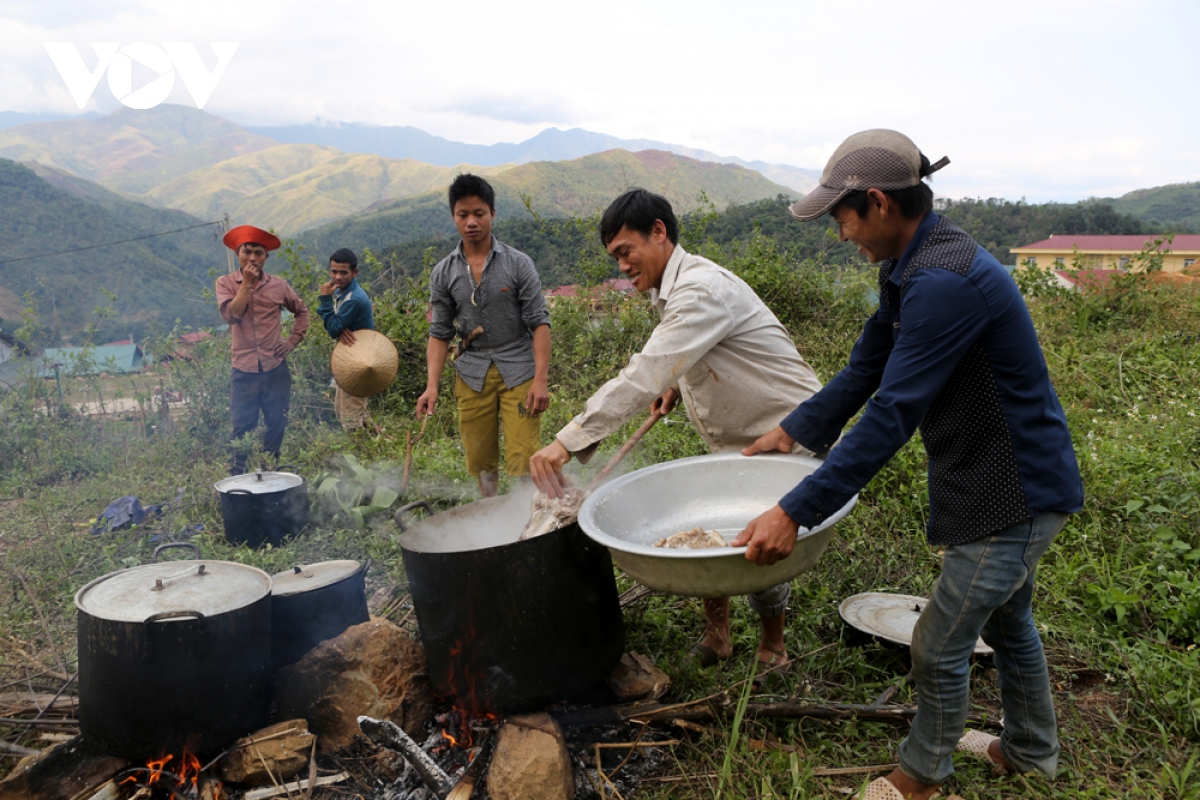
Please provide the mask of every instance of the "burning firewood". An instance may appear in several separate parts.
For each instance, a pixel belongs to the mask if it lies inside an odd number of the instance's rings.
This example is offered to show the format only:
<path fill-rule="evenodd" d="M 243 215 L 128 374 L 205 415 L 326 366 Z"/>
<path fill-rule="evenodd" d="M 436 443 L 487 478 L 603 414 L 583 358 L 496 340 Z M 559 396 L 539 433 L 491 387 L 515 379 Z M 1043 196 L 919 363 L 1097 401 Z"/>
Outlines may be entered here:
<path fill-rule="evenodd" d="M 428 788 L 438 797 L 445 797 L 452 785 L 452 780 L 407 733 L 397 725 L 387 720 L 378 720 L 365 715 L 358 717 L 359 726 L 365 735 L 375 743 L 401 752 L 418 773 Z"/>
<path fill-rule="evenodd" d="M 482 772 L 483 767 L 487 763 L 495 737 L 488 737 L 479 748 L 476 754 L 447 796 L 445 800 L 470 800 L 477 782 Z"/>

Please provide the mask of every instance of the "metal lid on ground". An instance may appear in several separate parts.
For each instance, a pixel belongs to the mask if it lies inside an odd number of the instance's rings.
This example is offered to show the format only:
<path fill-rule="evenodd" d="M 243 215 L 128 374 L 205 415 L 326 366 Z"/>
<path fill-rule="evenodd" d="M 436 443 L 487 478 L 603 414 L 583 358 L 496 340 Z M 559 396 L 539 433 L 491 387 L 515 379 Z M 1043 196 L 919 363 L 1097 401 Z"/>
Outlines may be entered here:
<path fill-rule="evenodd" d="M 146 622 L 214 616 L 247 607 L 271 593 L 271 577 L 260 569 L 232 562 L 200 560 L 187 560 L 156 563 L 127 569 L 105 575 L 85 585 L 75 596 L 75 605 L 81 611 L 93 617 L 120 622 Z"/>
<path fill-rule="evenodd" d="M 217 482 L 214 486 L 218 492 L 228 492 L 232 490 L 244 490 L 254 494 L 269 494 L 286 490 L 300 485 L 304 482 L 300 476 L 287 472 L 259 472 L 227 477 Z"/>
<path fill-rule="evenodd" d="M 914 627 L 919 616 L 929 602 L 928 598 L 906 595 L 875 592 L 866 592 L 846 598 L 839 606 L 839 614 L 846 623 L 860 631 L 895 644 L 911 646 Z M 975 655 L 990 655 L 995 651 L 979 638 L 974 649 Z"/>
<path fill-rule="evenodd" d="M 306 565 L 297 565 L 291 569 L 280 572 L 272 576 L 272 595 L 276 597 L 294 595 L 335 584 L 356 574 L 363 566 L 358 560 L 334 560 Z"/>

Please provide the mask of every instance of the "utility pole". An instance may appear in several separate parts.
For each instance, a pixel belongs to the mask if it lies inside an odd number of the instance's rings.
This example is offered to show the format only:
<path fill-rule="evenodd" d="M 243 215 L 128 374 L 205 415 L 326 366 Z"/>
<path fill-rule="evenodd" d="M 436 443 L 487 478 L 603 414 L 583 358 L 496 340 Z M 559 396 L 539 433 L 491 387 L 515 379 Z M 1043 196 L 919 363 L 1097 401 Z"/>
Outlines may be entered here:
<path fill-rule="evenodd" d="M 234 259 L 233 251 L 225 247 L 227 259 L 227 272 L 231 274 L 236 271 L 236 265 Z M 228 213 L 226 211 L 223 216 L 222 233 L 223 237 L 230 229 L 230 222 Z"/>

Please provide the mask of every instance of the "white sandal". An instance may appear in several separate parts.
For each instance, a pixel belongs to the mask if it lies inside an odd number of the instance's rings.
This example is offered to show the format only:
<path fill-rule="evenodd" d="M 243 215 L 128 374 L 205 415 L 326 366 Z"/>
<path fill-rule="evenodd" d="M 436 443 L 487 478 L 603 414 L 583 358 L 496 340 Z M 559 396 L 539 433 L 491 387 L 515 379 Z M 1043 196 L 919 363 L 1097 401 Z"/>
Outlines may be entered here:
<path fill-rule="evenodd" d="M 999 737 L 982 731 L 967 729 L 957 744 L 956 749 L 986 762 L 994 767 L 1007 772 L 1009 768 L 1005 763 L 995 760 L 990 751 L 991 742 L 999 741 Z"/>
<path fill-rule="evenodd" d="M 904 796 L 885 776 L 871 781 L 864 790 L 855 796 L 855 800 L 907 800 Z M 928 800 L 934 800 L 941 797 L 940 793 L 935 791 Z"/>

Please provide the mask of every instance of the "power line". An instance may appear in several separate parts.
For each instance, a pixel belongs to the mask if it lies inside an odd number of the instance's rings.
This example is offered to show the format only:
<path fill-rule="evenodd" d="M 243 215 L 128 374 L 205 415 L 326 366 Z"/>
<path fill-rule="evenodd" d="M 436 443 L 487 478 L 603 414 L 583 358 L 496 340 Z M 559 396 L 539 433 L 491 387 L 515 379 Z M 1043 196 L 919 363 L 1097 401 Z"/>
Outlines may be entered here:
<path fill-rule="evenodd" d="M 0 265 L 14 263 L 22 261 L 75 253 L 93 249 L 133 242 L 214 225 L 222 225 L 223 221 L 213 221 L 173 230 L 150 234 L 119 241 L 94 245 L 63 251 L 28 256 L 0 261 Z"/>

